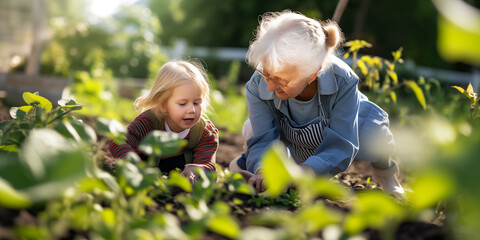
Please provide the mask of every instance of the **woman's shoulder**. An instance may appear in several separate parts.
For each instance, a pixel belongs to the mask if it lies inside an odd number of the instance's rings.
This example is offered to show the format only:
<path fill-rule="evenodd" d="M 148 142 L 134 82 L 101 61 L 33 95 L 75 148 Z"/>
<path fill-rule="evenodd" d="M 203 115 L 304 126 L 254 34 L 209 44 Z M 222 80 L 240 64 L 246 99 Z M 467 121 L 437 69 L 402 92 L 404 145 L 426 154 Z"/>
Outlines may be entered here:
<path fill-rule="evenodd" d="M 330 59 L 331 64 L 331 68 L 336 76 L 341 80 L 348 81 L 346 82 L 354 81 L 358 81 L 358 77 L 351 67 L 344 61 L 338 57 L 333 55 Z"/>

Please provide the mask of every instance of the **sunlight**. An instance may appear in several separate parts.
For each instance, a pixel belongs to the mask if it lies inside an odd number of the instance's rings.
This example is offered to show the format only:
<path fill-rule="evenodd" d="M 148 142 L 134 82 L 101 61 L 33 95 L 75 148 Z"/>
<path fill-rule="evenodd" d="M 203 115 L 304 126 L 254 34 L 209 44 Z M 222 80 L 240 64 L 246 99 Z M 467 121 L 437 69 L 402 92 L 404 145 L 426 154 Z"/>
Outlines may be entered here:
<path fill-rule="evenodd" d="M 130 5 L 136 2 L 138 0 L 89 0 L 88 3 L 89 4 L 88 11 L 92 14 L 91 19 L 91 20 L 95 21 L 112 16 L 113 15 L 117 12 L 118 12 L 120 7 L 126 5 Z"/>

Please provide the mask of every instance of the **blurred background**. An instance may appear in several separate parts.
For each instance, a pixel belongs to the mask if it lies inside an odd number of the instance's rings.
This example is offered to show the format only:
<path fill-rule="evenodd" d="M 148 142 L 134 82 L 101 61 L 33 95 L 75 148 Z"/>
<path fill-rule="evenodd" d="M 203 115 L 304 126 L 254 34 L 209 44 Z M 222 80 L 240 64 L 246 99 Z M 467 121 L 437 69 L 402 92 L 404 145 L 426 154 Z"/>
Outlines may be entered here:
<path fill-rule="evenodd" d="M 403 61 L 395 70 L 399 79 L 419 78 L 433 79 L 443 85 L 458 85 L 464 87 L 471 83 L 474 90 L 478 91 L 479 73 L 477 59 L 466 56 L 478 53 L 475 42 L 465 43 L 457 40 L 456 47 L 463 46 L 464 54 L 459 57 L 451 53 L 463 52 L 451 47 L 450 52 L 438 50 L 443 43 L 456 42 L 455 34 L 441 40 L 441 15 L 450 15 L 463 21 L 460 25 L 471 25 L 468 21 L 478 24 L 463 9 L 447 6 L 452 2 L 462 2 L 473 8 L 478 7 L 480 1 L 474 0 L 395 1 L 363 0 L 318 1 L 312 0 L 297 1 L 285 0 L 243 1 L 227 0 L 8 0 L 2 0 L 0 5 L 0 99 L 5 106 L 15 106 L 23 103 L 21 96 L 24 91 L 36 92 L 54 102 L 62 98 L 74 97 L 80 102 L 90 107 L 83 114 L 116 118 L 125 122 L 131 121 L 135 115 L 131 101 L 140 95 L 140 90 L 148 87 L 162 64 L 170 59 L 185 58 L 199 58 L 207 69 L 213 90 L 212 100 L 215 111 L 214 120 L 225 121 L 230 131 L 238 131 L 246 117 L 246 109 L 243 97 L 243 86 L 254 70 L 245 63 L 245 54 L 252 39 L 260 17 L 265 12 L 288 9 L 300 12 L 310 17 L 323 20 L 335 18 L 345 35 L 346 41 L 364 40 L 372 45 L 361 49 L 360 54 L 392 59 L 392 52 L 399 50 Z M 402 112 L 385 106 L 394 116 Z M 230 122 L 231 112 L 242 117 Z M 442 9 L 456 9 L 453 14 L 442 12 Z M 221 105 L 231 109 L 223 113 Z M 352 65 L 352 57 L 345 60 Z"/>
<path fill-rule="evenodd" d="M 352 53 L 353 45 L 362 47 L 353 50 L 360 54 L 356 60 L 351 54 L 344 60 L 351 65 L 361 78 L 360 86 L 371 99 L 389 113 L 397 145 L 397 158 L 408 175 L 406 186 L 416 189 L 412 198 L 421 202 L 430 196 L 431 202 L 448 201 L 452 218 L 445 222 L 463 239 L 473 239 L 478 236 L 480 191 L 478 185 L 480 130 L 479 132 L 480 107 L 478 93 L 480 77 L 480 0 L 405 0 L 401 1 L 359 0 L 318 1 L 306 0 L 105 0 L 0 0 L 0 122 L 11 118 L 8 113 L 10 107 L 23 105 L 22 92 L 37 92 L 54 103 L 61 98 L 72 98 L 85 107 L 78 113 L 84 116 L 114 118 L 126 124 L 138 114 L 133 111 L 133 100 L 141 94 L 142 89 L 148 88 L 162 64 L 170 59 L 185 58 L 199 58 L 206 67 L 212 89 L 210 118 L 222 132 L 239 133 L 248 114 L 244 94 L 244 85 L 254 70 L 245 63 L 245 54 L 258 24 L 259 17 L 265 12 L 289 9 L 317 19 L 336 19 L 344 32 L 346 41 L 363 40 L 370 43 L 344 46 L 343 53 Z"/>
<path fill-rule="evenodd" d="M 300 12 L 310 17 L 324 20 L 332 18 L 339 1 L 323 1 L 307 0 L 301 1 L 281 0 L 247 1 L 223 0 L 56 0 L 2 0 L 0 4 L 0 70 L 3 79 L 6 72 L 39 76 L 33 79 L 47 78 L 61 87 L 63 78 L 65 85 L 79 71 L 90 71 L 94 68 L 109 70 L 112 78 L 123 86 L 128 85 L 121 94 L 131 97 L 137 94 L 126 91 L 132 86 L 137 88 L 143 86 L 143 81 L 152 77 L 162 62 L 169 59 L 190 57 L 202 59 L 210 74 L 216 79 L 222 79 L 229 75 L 233 62 L 238 62 L 236 81 L 241 84 L 247 81 L 253 70 L 245 64 L 244 56 L 258 23 L 259 16 L 265 12 L 289 9 Z M 478 77 L 478 70 L 470 65 L 460 61 L 447 61 L 439 55 L 437 48 L 437 20 L 439 13 L 432 1 L 407 0 L 403 1 L 355 0 L 347 2 L 338 22 L 347 40 L 362 39 L 372 44 L 372 48 L 366 48 L 363 53 L 389 58 L 391 51 L 404 47 L 403 56 L 406 61 L 404 74 L 421 75 L 447 81 L 467 83 Z M 2 96 L 10 99 L 19 94 L 6 92 L 2 85 Z M 466 0 L 470 4 L 477 7 L 480 1 Z M 22 81 L 19 76 L 10 76 Z M 4 86 L 6 80 L 1 80 Z"/>

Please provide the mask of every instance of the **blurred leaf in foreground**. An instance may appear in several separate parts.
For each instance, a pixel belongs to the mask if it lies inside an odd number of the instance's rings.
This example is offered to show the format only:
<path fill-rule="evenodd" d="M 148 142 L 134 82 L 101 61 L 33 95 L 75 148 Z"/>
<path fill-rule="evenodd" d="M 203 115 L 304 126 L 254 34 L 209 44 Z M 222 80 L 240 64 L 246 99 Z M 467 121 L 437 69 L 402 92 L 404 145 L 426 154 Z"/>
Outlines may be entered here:
<path fill-rule="evenodd" d="M 472 6 L 463 1 L 457 0 L 434 0 L 433 2 L 440 13 L 438 23 L 438 48 L 441 55 L 446 59 L 450 61 L 459 61 L 469 63 L 480 66 L 480 11 Z"/>

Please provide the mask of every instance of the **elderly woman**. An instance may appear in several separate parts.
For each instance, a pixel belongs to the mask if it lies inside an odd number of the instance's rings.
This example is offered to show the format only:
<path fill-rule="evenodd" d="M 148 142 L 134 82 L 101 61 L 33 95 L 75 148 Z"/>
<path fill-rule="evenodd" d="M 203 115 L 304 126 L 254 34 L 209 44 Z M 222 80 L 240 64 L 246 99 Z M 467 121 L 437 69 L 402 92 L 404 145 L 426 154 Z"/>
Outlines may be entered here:
<path fill-rule="evenodd" d="M 254 42 L 250 44 L 247 54 L 247 61 L 256 71 L 246 85 L 246 95 L 248 104 L 249 118 L 245 124 L 243 134 L 247 141 L 246 152 L 230 163 L 230 169 L 247 175 L 249 184 L 253 185 L 259 192 L 264 190 L 260 161 L 261 156 L 274 141 L 281 140 L 287 147 L 292 158 L 305 170 L 320 175 L 333 176 L 347 169 L 354 159 L 366 161 L 370 161 L 373 167 L 374 179 L 388 193 L 404 195 L 404 191 L 395 176 L 398 171 L 398 167 L 391 157 L 394 151 L 393 137 L 389 129 L 389 122 L 387 113 L 370 101 L 357 88 L 359 78 L 349 66 L 335 56 L 335 51 L 342 41 L 343 37 L 338 25 L 331 21 L 321 22 L 290 11 L 263 14 Z"/>

